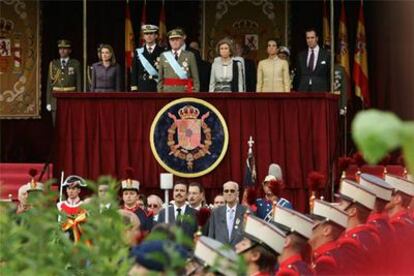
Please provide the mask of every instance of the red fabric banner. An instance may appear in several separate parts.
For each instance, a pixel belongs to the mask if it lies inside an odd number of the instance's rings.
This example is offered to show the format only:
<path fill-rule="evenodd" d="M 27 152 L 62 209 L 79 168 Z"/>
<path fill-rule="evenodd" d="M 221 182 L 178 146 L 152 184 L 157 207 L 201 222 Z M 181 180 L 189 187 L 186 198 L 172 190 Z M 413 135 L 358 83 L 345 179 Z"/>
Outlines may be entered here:
<path fill-rule="evenodd" d="M 269 163 L 277 163 L 281 166 L 286 186 L 284 197 L 292 201 L 295 209 L 302 211 L 307 210 L 308 198 L 306 179 L 309 171 L 321 171 L 329 179 L 333 162 L 336 156 L 338 132 L 338 97 L 327 93 L 265 93 L 261 94 L 239 93 L 195 93 L 191 96 L 203 99 L 211 103 L 221 112 L 227 123 L 229 131 L 229 146 L 226 156 L 218 167 L 209 174 L 195 180 L 203 184 L 207 191 L 207 198 L 211 200 L 214 195 L 222 192 L 222 184 L 231 179 L 242 185 L 248 149 L 248 140 L 251 135 L 255 141 L 254 148 L 257 170 L 258 182 L 262 181 L 268 172 Z M 184 93 L 60 93 L 55 95 L 58 99 L 56 134 L 58 142 L 57 146 L 55 171 L 57 176 L 62 169 L 66 175 L 75 174 L 94 179 L 103 174 L 111 174 L 116 177 L 123 178 L 125 169 L 129 166 L 133 168 L 145 194 L 155 193 L 161 194 L 159 187 L 159 174 L 164 171 L 154 158 L 150 148 L 149 136 L 151 124 L 158 111 L 170 101 L 189 95 Z"/>

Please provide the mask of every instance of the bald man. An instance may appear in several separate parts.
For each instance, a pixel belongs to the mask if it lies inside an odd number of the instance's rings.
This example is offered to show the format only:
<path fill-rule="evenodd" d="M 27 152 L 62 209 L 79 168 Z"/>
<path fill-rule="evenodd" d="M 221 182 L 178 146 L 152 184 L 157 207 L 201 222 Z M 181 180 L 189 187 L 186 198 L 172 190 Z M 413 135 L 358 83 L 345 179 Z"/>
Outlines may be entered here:
<path fill-rule="evenodd" d="M 239 185 L 235 182 L 229 181 L 223 184 L 223 194 L 226 204 L 215 209 L 214 210 L 210 218 L 209 232 L 208 236 L 224 244 L 228 244 L 234 248 L 236 244 L 243 239 L 243 219 L 246 211 L 246 207 L 239 204 Z"/>

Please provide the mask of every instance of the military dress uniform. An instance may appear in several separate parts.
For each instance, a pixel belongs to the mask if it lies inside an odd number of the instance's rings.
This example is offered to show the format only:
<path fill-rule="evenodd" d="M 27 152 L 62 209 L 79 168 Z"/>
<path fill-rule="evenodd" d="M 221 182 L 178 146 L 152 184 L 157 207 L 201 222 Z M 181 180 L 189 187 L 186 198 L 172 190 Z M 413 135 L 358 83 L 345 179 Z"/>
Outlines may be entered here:
<path fill-rule="evenodd" d="M 159 67 L 158 72 L 159 76 L 158 83 L 158 92 L 199 92 L 200 88 L 199 74 L 195 57 L 192 52 L 181 49 L 178 49 L 176 53 L 172 50 L 162 53 L 160 57 Z M 168 39 L 177 38 L 183 38 L 182 30 L 178 30 L 173 30 L 168 33 Z"/>
<path fill-rule="evenodd" d="M 68 60 L 60 59 L 55 59 L 50 62 L 48 71 L 47 94 L 47 103 L 49 111 L 56 111 L 56 99 L 53 97 L 52 92 L 77 92 L 81 91 L 81 66 L 79 61 L 75 59 L 69 57 Z M 58 48 L 71 48 L 71 43 L 67 40 L 58 40 Z"/>
<path fill-rule="evenodd" d="M 153 218 L 152 212 L 148 212 L 144 209 L 143 209 L 136 203 L 133 207 L 129 207 L 124 204 L 121 208 L 121 209 L 129 211 L 133 213 L 137 216 L 140 221 L 140 229 L 143 231 L 151 231 L 152 228 L 154 223 Z M 140 184 L 138 180 L 130 179 L 132 178 L 127 178 L 121 182 L 121 189 L 122 191 L 131 190 L 136 191 L 138 194 L 139 190 Z"/>
<path fill-rule="evenodd" d="M 148 92 L 157 92 L 158 69 L 159 57 L 164 50 L 164 49 L 156 44 L 150 46 L 146 44 L 143 47 L 135 49 L 133 62 L 132 66 L 131 77 L 131 91 Z M 143 25 L 141 29 L 144 34 L 154 33 L 158 32 L 158 27 L 153 25 Z"/>
<path fill-rule="evenodd" d="M 66 219 L 62 222 L 61 227 L 62 231 L 68 234 L 69 238 L 76 243 L 79 242 L 80 238 L 82 234 L 81 225 L 86 222 L 87 215 L 86 210 L 82 207 L 83 201 L 78 197 L 72 200 L 68 198 L 67 200 L 61 201 L 57 203 L 57 207 L 60 212 L 65 215 Z M 61 189 L 65 187 L 77 187 L 81 188 L 87 186 L 85 180 L 80 177 L 75 175 L 70 175 L 72 176 L 67 177 L 63 183 Z"/>
<path fill-rule="evenodd" d="M 287 239 L 291 235 L 295 235 L 305 240 L 309 240 L 312 234 L 312 230 L 314 225 L 314 221 L 306 216 L 296 211 L 286 208 L 287 207 L 276 206 L 274 214 L 273 219 L 280 229 L 287 231 Z M 290 275 L 314 275 L 314 271 L 311 267 L 306 261 L 302 259 L 302 255 L 307 247 L 305 247 L 295 249 L 296 254 L 294 254 L 283 261 L 279 263 L 279 269 L 276 274 L 277 276 Z"/>
<path fill-rule="evenodd" d="M 413 259 L 414 237 L 414 220 L 408 209 L 402 206 L 401 210 L 390 216 L 389 221 L 395 230 L 395 244 L 392 250 L 397 253 L 394 257 L 392 270 L 394 274 L 409 275 L 413 275 L 414 273 Z M 398 176 L 387 174 L 385 177 L 385 181 L 391 185 L 395 194 L 393 196 L 397 193 L 401 193 L 412 199 L 414 196 L 414 182 Z"/>
<path fill-rule="evenodd" d="M 279 269 L 276 274 L 276 276 L 285 276 L 290 275 L 295 276 L 312 275 L 316 274 L 314 272 L 309 266 L 302 258 L 300 254 L 298 254 L 291 257 L 280 263 Z"/>

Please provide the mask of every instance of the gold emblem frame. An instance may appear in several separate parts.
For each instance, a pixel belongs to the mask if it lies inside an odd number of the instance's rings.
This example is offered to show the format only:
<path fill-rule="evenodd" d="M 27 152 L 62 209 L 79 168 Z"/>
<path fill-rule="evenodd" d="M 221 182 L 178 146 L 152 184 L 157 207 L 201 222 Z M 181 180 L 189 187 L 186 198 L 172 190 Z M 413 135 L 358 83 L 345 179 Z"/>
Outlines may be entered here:
<path fill-rule="evenodd" d="M 188 97 L 184 98 L 181 98 L 173 101 L 164 106 L 157 114 L 154 119 L 151 125 L 150 134 L 150 142 L 151 150 L 155 158 L 160 165 L 167 171 L 177 176 L 187 178 L 194 178 L 202 176 L 207 174 L 216 168 L 220 163 L 223 159 L 227 152 L 229 139 L 229 134 L 226 122 L 224 118 L 217 108 L 211 104 L 203 100 L 195 98 Z M 178 171 L 172 168 L 165 163 L 160 157 L 155 146 L 154 140 L 154 136 L 155 128 L 161 116 L 163 116 L 166 111 L 173 106 L 181 103 L 195 103 L 200 104 L 205 106 L 215 113 L 219 120 L 223 128 L 224 136 L 223 148 L 219 156 L 210 167 L 202 171 L 194 173 L 186 173 Z"/>

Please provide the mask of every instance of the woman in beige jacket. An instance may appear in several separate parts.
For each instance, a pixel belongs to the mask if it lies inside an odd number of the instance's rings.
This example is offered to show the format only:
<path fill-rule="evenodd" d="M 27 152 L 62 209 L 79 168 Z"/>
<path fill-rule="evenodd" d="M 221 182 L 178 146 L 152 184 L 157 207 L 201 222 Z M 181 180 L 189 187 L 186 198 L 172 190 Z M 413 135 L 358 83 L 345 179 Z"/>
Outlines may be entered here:
<path fill-rule="evenodd" d="M 270 56 L 268 58 L 259 62 L 257 74 L 257 83 L 256 92 L 290 92 L 291 84 L 290 78 L 289 65 L 287 61 L 280 59 L 277 55 L 277 42 L 273 39 L 269 39 L 267 45 L 267 52 Z"/>

